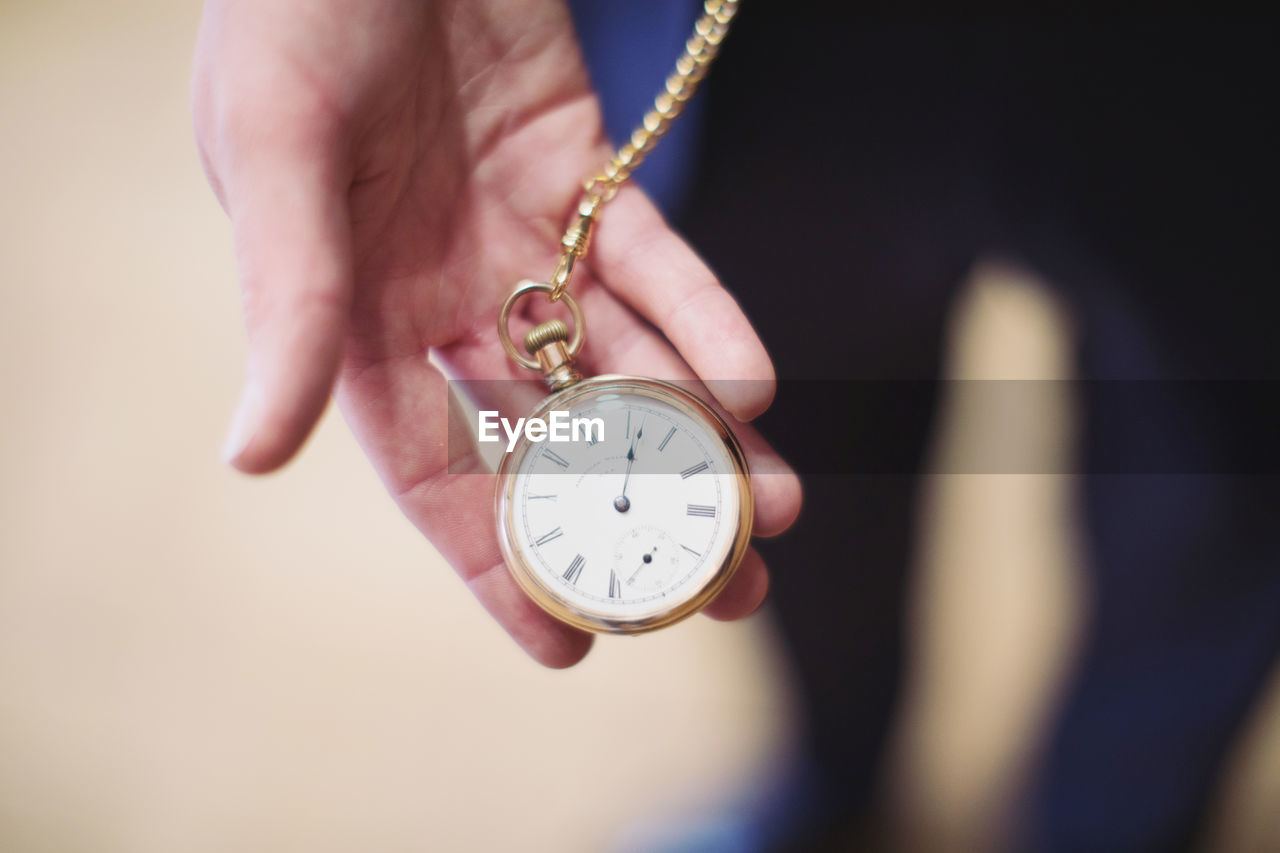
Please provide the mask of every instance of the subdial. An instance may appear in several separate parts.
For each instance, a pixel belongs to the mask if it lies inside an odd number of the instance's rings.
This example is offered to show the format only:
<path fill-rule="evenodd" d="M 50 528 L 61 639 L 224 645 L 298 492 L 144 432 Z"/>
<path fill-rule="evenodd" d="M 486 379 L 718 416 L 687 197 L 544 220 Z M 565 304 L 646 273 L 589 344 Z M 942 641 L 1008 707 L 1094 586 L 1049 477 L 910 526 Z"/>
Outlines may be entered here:
<path fill-rule="evenodd" d="M 663 530 L 650 526 L 639 526 L 630 530 L 619 539 L 615 549 L 614 570 L 624 597 L 650 594 L 668 589 L 679 577 L 682 550 L 677 542 Z"/>

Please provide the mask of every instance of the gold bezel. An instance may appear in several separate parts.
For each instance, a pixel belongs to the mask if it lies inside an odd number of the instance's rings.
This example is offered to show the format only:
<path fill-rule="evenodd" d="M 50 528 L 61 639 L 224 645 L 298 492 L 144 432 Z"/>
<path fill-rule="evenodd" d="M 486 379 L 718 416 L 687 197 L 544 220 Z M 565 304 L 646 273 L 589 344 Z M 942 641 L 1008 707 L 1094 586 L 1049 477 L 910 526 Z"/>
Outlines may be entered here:
<path fill-rule="evenodd" d="M 522 438 L 519 450 L 504 454 L 498 470 L 495 505 L 500 548 L 510 573 L 522 590 L 544 610 L 562 622 L 594 633 L 639 634 L 674 624 L 701 610 L 718 596 L 734 575 L 746 552 L 751 535 L 754 502 L 749 471 L 743 450 L 730 428 L 716 412 L 695 395 L 673 384 L 655 379 L 617 375 L 603 375 L 580 381 L 544 399 L 531 417 L 544 417 L 552 408 L 563 408 L 574 398 L 608 388 L 658 399 L 705 423 L 711 433 L 719 437 L 738 479 L 739 510 L 737 525 L 729 550 L 721 564 L 697 593 L 684 601 L 638 617 L 617 618 L 585 610 L 563 598 L 557 591 L 545 585 L 514 545 L 513 519 L 511 509 L 517 476 L 510 470 L 523 455 L 528 441 Z"/>

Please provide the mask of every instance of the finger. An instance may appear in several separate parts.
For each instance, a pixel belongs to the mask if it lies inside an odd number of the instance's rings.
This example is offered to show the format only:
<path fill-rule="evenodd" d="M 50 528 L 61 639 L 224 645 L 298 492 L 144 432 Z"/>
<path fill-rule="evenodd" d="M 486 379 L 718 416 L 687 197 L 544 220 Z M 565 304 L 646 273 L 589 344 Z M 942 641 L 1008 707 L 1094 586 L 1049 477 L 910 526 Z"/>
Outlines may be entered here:
<path fill-rule="evenodd" d="M 594 275 L 636 311 L 660 329 L 696 374 L 709 380 L 754 380 L 709 385 L 721 404 L 740 421 L 750 420 L 769 407 L 775 388 L 775 375 L 769 355 L 739 305 L 695 252 L 670 227 L 642 191 L 628 187 L 618 194 L 594 241 L 590 262 Z"/>
<path fill-rule="evenodd" d="M 643 374 L 675 382 L 706 400 L 691 369 L 662 337 L 608 290 L 598 286 L 586 286 L 580 298 L 584 311 L 591 319 L 591 333 L 583 351 L 583 366 L 591 372 L 606 373 Z M 751 425 L 739 424 L 732 427 L 746 454 L 755 496 L 754 535 L 766 537 L 778 535 L 790 527 L 800 512 L 802 500 L 801 480 Z M 550 316 L 556 310 L 545 306 L 537 310 Z M 712 406 L 725 416 L 714 399 L 709 401 Z"/>
<path fill-rule="evenodd" d="M 346 418 L 383 481 L 409 520 L 437 547 L 499 624 L 536 660 L 549 667 L 567 667 L 582 659 L 591 648 L 591 635 L 558 622 L 528 599 L 510 576 L 499 549 L 493 517 L 494 479 L 469 443 L 447 441 L 447 419 L 461 415 L 450 403 L 446 380 L 423 354 L 344 368 L 336 396 Z M 453 435 L 467 435 L 468 426 L 459 424 Z"/>
<path fill-rule="evenodd" d="M 778 536 L 790 528 L 799 516 L 803 503 L 803 488 L 799 477 L 757 431 L 750 427 L 740 426 L 734 430 L 748 460 L 756 503 L 752 536 L 767 538 Z"/>
<path fill-rule="evenodd" d="M 756 611 L 766 598 L 769 587 L 769 574 L 762 558 L 754 548 L 749 548 L 735 574 L 726 587 L 714 601 L 703 610 L 706 615 L 720 621 L 729 621 L 745 617 Z"/>
<path fill-rule="evenodd" d="M 593 642 L 593 635 L 570 627 L 557 621 L 536 605 L 519 587 L 513 579 L 505 563 L 500 563 L 468 580 L 468 586 L 490 614 L 528 654 L 540 663 L 550 668 L 567 668 L 581 661 L 589 652 Z"/>
<path fill-rule="evenodd" d="M 344 179 L 330 152 L 334 146 L 329 138 L 299 134 L 268 134 L 255 139 L 230 138 L 221 178 L 233 224 L 248 338 L 247 378 L 224 448 L 224 456 L 236 469 L 261 474 L 281 466 L 298 451 L 326 406 L 339 362 L 352 288 L 350 231 Z M 272 118 L 266 118 L 262 126 L 271 127 Z"/>

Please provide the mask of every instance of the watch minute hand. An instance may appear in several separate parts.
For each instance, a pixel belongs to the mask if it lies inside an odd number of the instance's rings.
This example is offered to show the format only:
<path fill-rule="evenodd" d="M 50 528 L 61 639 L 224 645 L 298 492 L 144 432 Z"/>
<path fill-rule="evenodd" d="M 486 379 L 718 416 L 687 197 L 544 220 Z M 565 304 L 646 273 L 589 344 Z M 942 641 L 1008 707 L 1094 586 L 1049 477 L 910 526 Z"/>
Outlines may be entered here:
<path fill-rule="evenodd" d="M 631 442 L 626 456 L 627 466 L 621 493 L 613 502 L 614 508 L 619 512 L 626 512 L 630 507 L 630 502 L 626 495 L 629 484 L 629 478 L 635 459 L 635 449 L 636 445 L 643 435 L 643 418 L 641 424 Z"/>

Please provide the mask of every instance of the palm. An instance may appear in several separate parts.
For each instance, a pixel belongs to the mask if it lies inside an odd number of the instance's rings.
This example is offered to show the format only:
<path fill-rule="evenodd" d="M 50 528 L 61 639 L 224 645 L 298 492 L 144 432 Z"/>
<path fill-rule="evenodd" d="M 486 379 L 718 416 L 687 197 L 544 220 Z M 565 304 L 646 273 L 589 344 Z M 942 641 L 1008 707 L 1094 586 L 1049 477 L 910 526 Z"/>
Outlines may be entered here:
<path fill-rule="evenodd" d="M 424 4 L 415 0 L 330 0 L 326 7 L 275 0 L 266 9 L 210 3 L 195 75 L 197 128 L 212 180 L 236 226 L 251 343 L 251 387 L 266 386 L 257 431 L 234 459 L 246 471 L 268 470 L 289 458 L 323 405 L 337 369 L 337 397 L 353 430 L 402 510 L 435 544 L 516 640 L 544 663 L 566 666 L 586 653 L 590 638 L 550 619 L 525 598 L 505 571 L 489 517 L 493 483 L 471 451 L 446 442 L 449 407 L 445 380 L 427 356 L 431 354 L 459 376 L 499 378 L 525 373 L 505 359 L 496 334 L 496 310 L 518 280 L 551 272 L 559 235 L 583 179 L 606 155 L 599 115 L 563 4 L 524 0 Z M 574 291 L 591 321 L 592 337 L 582 359 L 588 371 L 643 373 L 671 378 L 707 376 L 766 380 L 717 395 L 733 413 L 749 417 L 766 405 L 773 374 L 768 359 L 735 303 L 637 190 L 626 189 L 614 200 L 593 245 L 590 270 L 574 279 Z M 269 143 L 202 115 L 202 101 L 218 103 L 220 39 L 205 32 L 237 31 L 238 16 L 265 15 L 290 22 L 288 44 L 251 45 L 265 54 L 260 96 L 238 123 L 266 133 Z M 760 439 L 745 427 L 742 436 L 754 469 L 783 475 L 756 479 L 758 529 L 767 533 L 785 529 L 799 508 L 798 484 Z M 762 564 L 753 552 L 734 584 L 709 611 L 730 618 L 753 610 L 768 583 Z M 246 148 L 252 137 L 267 153 Z M 291 277 L 292 288 L 268 280 Z"/>
<path fill-rule="evenodd" d="M 485 14 L 460 23 L 449 9 L 410 2 L 404 14 L 425 19 L 420 33 L 402 23 L 387 32 L 399 44 L 389 52 L 405 61 L 381 64 L 372 75 L 348 74 L 364 91 L 341 93 L 344 98 L 364 104 L 360 122 L 348 128 L 351 138 L 368 140 L 354 152 L 356 167 L 349 196 L 355 273 L 355 298 L 350 355 L 360 361 L 453 345 L 463 339 L 490 345 L 497 307 L 517 280 L 551 271 L 556 242 L 583 175 L 601 163 L 604 150 L 598 108 L 577 55 L 570 22 L 556 4 L 502 4 L 505 17 L 523 24 L 507 32 L 492 28 Z M 445 54 L 457 40 L 471 45 L 464 55 L 433 62 L 417 59 Z M 454 32 L 446 31 L 440 17 L 453 17 Z"/>

